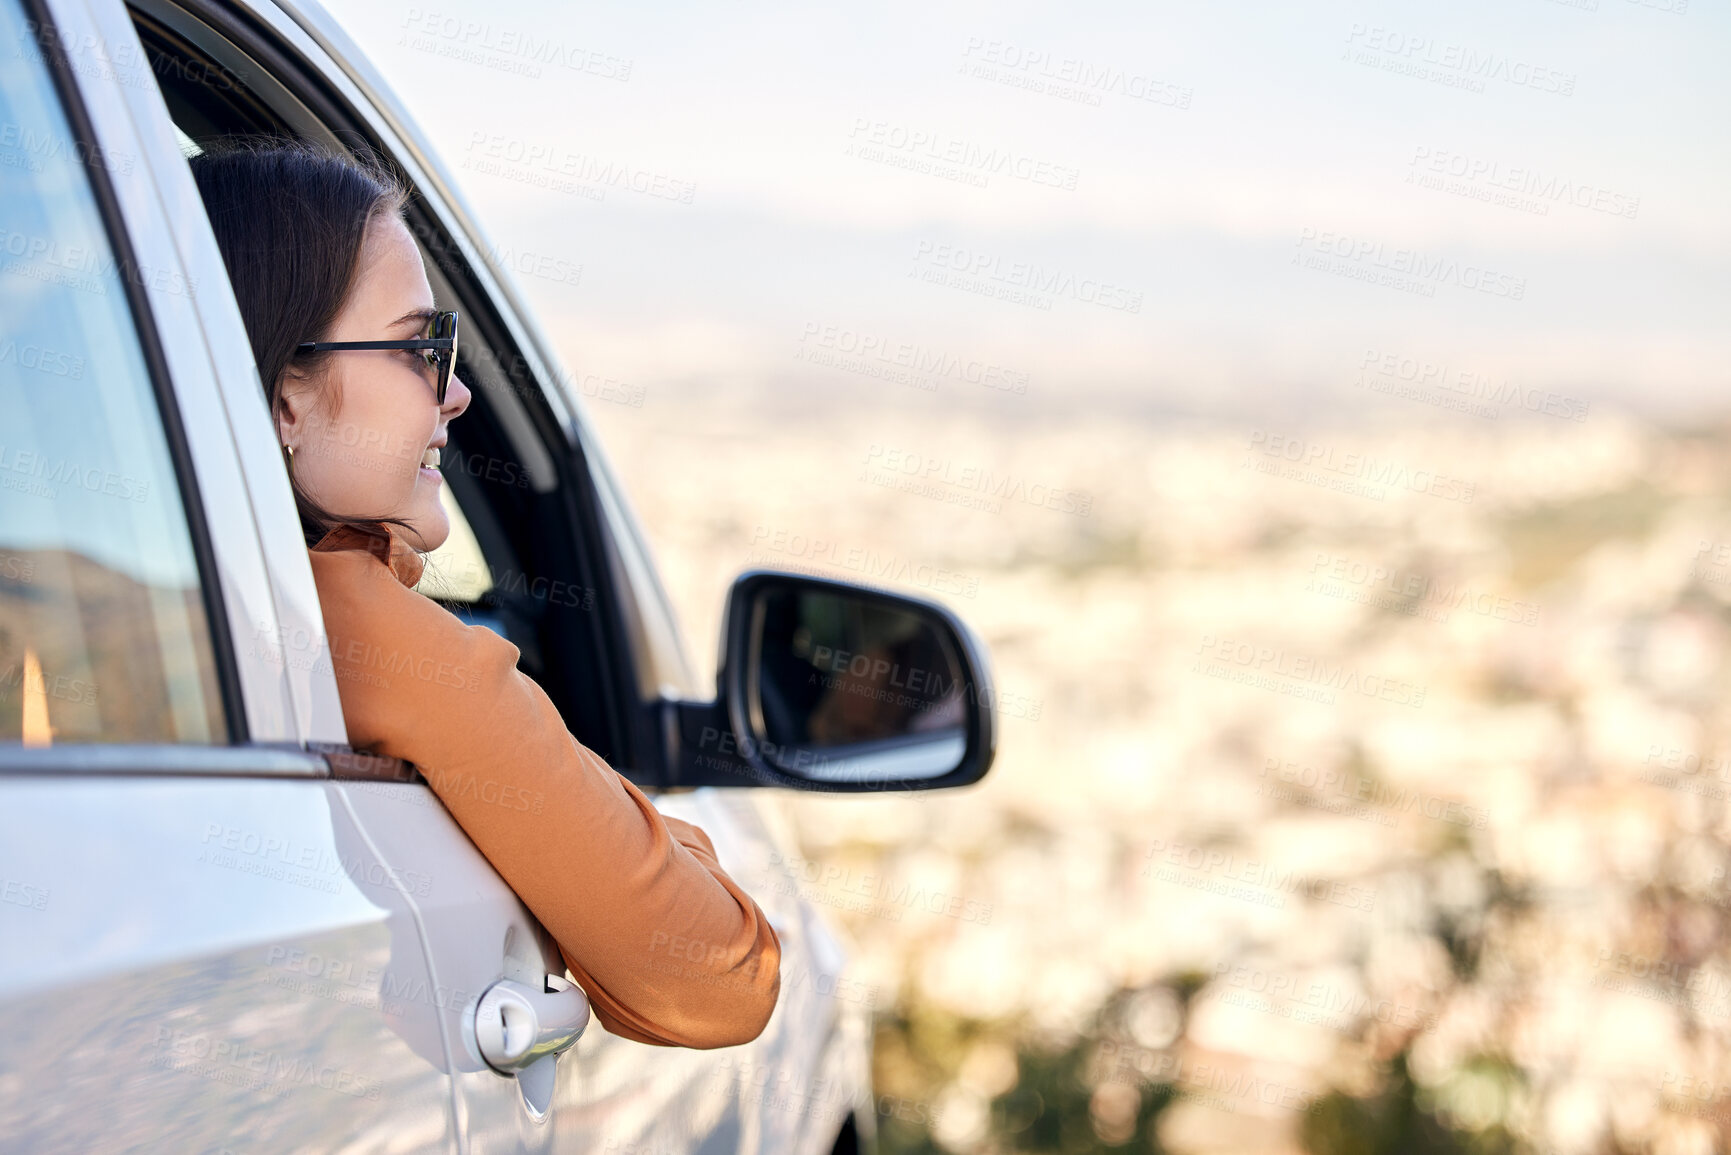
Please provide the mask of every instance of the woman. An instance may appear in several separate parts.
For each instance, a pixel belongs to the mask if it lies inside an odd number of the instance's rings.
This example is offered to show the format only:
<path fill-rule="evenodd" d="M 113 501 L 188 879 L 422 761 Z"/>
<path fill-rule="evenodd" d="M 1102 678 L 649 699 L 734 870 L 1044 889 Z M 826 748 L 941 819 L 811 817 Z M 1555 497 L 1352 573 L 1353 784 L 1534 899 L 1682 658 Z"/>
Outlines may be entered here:
<path fill-rule="evenodd" d="M 424 559 L 450 532 L 440 498 L 439 450 L 472 394 L 444 365 L 450 346 L 428 349 L 456 320 L 437 312 L 419 252 L 402 218 L 406 192 L 382 171 L 306 146 L 269 142 L 200 155 L 191 163 L 248 332 L 307 537 L 350 741 L 355 748 L 414 762 L 468 835 L 556 939 L 568 966 L 608 1031 L 640 1042 L 703 1048 L 741 1044 L 760 1035 L 779 996 L 780 942 L 760 907 L 721 869 L 707 835 L 688 823 L 662 816 L 640 791 L 572 738 L 545 692 L 515 668 L 519 649 L 487 628 L 469 626 L 414 590 Z M 501 804 L 502 799 L 544 799 L 539 807 Z"/>

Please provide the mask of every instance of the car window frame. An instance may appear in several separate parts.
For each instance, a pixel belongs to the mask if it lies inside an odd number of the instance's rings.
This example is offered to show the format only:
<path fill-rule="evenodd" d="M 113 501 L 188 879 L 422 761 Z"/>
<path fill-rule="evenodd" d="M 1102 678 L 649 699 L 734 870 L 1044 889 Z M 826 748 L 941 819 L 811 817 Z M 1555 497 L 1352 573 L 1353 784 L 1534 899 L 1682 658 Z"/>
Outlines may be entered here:
<path fill-rule="evenodd" d="M 651 566 L 620 559 L 620 496 L 605 491 L 611 479 L 590 432 L 575 408 L 581 401 L 562 392 L 535 329 L 503 273 L 488 256 L 472 216 L 420 146 L 399 133 L 401 110 L 381 110 L 373 92 L 357 87 L 347 69 L 354 57 L 338 62 L 283 8 L 266 3 L 250 10 L 205 0 L 124 0 L 124 10 L 163 25 L 222 68 L 228 55 L 238 75 L 292 107 L 293 120 L 278 110 L 275 116 L 295 133 L 369 150 L 392 163 L 416 192 L 407 213 L 410 230 L 460 296 L 465 326 L 508 354 L 515 379 L 512 391 L 532 420 L 539 443 L 552 457 L 564 508 L 560 519 L 574 534 L 570 547 L 583 584 L 597 590 L 593 643 L 605 737 L 594 742 L 595 726 L 583 735 L 615 769 L 645 789 L 659 789 L 668 778 L 668 732 L 663 697 L 640 692 L 640 686 L 664 687 L 668 677 L 650 673 L 655 644 L 679 646 L 668 615 L 657 616 L 654 603 L 659 587 Z M 570 705 L 554 686 L 544 686 L 564 714 Z M 647 567 L 650 589 L 637 590 Z"/>

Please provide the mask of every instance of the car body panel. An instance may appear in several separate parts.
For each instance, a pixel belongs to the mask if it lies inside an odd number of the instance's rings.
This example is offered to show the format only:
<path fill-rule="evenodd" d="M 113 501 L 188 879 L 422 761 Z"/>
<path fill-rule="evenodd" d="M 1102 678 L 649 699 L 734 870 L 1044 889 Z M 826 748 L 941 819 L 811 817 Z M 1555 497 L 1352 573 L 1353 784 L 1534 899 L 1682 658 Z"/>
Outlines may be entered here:
<path fill-rule="evenodd" d="M 565 975 L 565 966 L 555 947 L 525 907 L 426 785 L 384 782 L 343 782 L 332 786 L 347 795 L 358 818 L 377 841 L 381 855 L 400 872 L 424 934 L 438 1006 L 450 1044 L 458 1126 L 471 1155 L 549 1151 L 553 1139 L 550 1121 L 533 1117 L 514 1078 L 497 1073 L 486 1064 L 477 1048 L 472 1024 L 480 995 L 494 982 L 506 978 L 541 990 L 546 974 Z"/>
<path fill-rule="evenodd" d="M 194 1152 L 219 1150 L 243 1137 L 258 1150 L 454 1151 L 447 1052 L 413 915 L 394 873 L 378 858 L 332 783 L 315 781 L 66 775 L 55 777 L 0 776 L 0 877 L 32 886 L 30 903 L 0 902 L 0 1150 L 42 1153 L 108 1151 L 137 1147 Z"/>

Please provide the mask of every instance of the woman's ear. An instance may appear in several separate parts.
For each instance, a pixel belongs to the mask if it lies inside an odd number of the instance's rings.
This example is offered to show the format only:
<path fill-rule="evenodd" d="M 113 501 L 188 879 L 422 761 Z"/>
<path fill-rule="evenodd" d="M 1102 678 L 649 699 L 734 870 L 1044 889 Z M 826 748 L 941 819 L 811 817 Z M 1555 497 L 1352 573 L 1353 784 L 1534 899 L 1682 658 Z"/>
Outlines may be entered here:
<path fill-rule="evenodd" d="M 279 443 L 285 447 L 298 448 L 302 439 L 306 436 L 316 391 L 306 378 L 292 372 L 285 372 L 279 381 L 276 419 Z"/>

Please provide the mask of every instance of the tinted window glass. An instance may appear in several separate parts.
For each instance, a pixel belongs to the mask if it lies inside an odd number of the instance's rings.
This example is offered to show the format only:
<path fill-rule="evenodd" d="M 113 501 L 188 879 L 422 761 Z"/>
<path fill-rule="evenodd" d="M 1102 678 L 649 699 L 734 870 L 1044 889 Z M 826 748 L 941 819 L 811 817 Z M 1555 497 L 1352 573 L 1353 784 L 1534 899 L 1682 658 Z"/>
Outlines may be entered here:
<path fill-rule="evenodd" d="M 205 743 L 226 740 L 211 643 L 187 521 L 123 279 L 171 291 L 195 291 L 175 272 L 138 268 L 116 252 L 105 232 L 91 186 L 91 167 L 128 171 L 137 157 L 101 154 L 76 140 L 59 105 L 43 55 L 43 40 L 9 0 L 0 2 L 0 150 L 0 743 L 175 741 Z"/>

